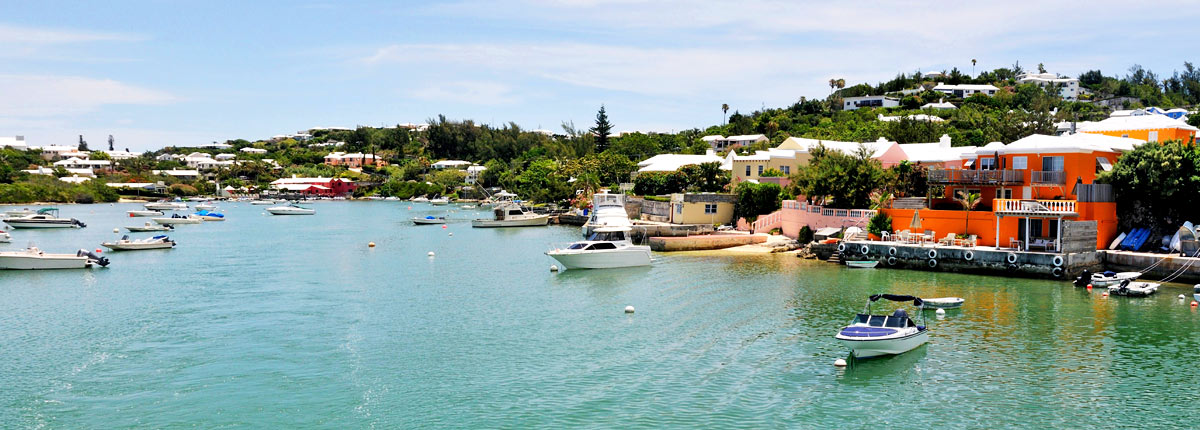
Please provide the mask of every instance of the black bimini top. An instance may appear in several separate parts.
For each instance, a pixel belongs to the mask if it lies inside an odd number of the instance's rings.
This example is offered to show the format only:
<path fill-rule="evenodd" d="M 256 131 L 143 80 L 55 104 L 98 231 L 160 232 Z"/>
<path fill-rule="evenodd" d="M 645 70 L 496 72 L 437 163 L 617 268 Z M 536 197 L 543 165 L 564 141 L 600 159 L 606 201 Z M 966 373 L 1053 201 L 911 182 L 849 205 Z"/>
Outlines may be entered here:
<path fill-rule="evenodd" d="M 880 294 L 876 294 L 869 297 L 871 303 L 882 299 L 886 299 L 891 301 L 900 302 L 912 301 L 914 306 L 919 307 L 923 307 L 923 300 L 917 296 L 906 295 Z"/>

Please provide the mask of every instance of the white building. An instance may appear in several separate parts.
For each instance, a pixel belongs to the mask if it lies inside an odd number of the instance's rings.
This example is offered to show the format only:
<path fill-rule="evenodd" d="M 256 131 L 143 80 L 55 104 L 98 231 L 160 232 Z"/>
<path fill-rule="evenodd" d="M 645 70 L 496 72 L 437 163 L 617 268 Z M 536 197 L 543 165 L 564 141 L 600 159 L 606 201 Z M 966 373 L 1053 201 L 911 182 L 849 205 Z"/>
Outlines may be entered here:
<path fill-rule="evenodd" d="M 452 168 L 457 169 L 464 169 L 472 165 L 473 163 L 467 161 L 457 160 L 443 160 L 432 164 L 431 166 L 432 168 L 441 170 L 442 169 Z"/>
<path fill-rule="evenodd" d="M 95 177 L 93 170 L 89 168 L 65 168 L 66 171 L 73 176 L 88 177 Z M 45 167 L 38 166 L 34 169 L 26 170 L 22 170 L 22 172 L 39 175 L 55 176 L 55 168 Z"/>
<path fill-rule="evenodd" d="M 198 170 L 178 169 L 173 169 L 171 170 L 152 170 L 151 173 L 157 175 L 164 175 L 186 180 L 193 180 L 200 177 L 200 173 Z"/>
<path fill-rule="evenodd" d="M 900 103 L 898 98 L 884 96 L 869 96 L 852 97 L 847 97 L 843 99 L 843 110 L 855 110 L 859 108 L 874 107 L 898 107 Z"/>
<path fill-rule="evenodd" d="M 216 154 L 213 158 L 216 160 L 221 161 L 232 160 L 236 158 L 235 154 L 226 153 L 222 153 L 220 154 Z"/>
<path fill-rule="evenodd" d="M 24 136 L 13 136 L 15 137 L 0 136 L 0 148 L 10 148 L 18 150 L 25 150 L 29 148 L 25 140 Z"/>
<path fill-rule="evenodd" d="M 52 163 L 56 167 L 62 167 L 68 169 L 87 169 L 94 172 L 97 169 L 107 169 L 113 164 L 108 160 L 95 160 L 83 159 L 75 157 L 72 157 Z"/>
<path fill-rule="evenodd" d="M 725 160 L 717 156 L 714 150 L 710 149 L 703 155 L 681 154 L 659 154 L 638 163 L 638 172 L 673 172 L 686 165 L 696 165 L 713 162 L 721 163 L 721 170 L 731 170 L 731 165 L 729 161 L 734 155 L 732 152 Z"/>
<path fill-rule="evenodd" d="M 244 147 L 239 150 L 239 151 L 252 154 L 266 154 L 268 151 L 265 149 L 250 147 Z"/>
<path fill-rule="evenodd" d="M 87 158 L 91 153 L 87 151 L 79 151 L 77 146 L 48 145 L 41 148 L 42 157 L 48 160 L 69 158 L 73 157 L 80 158 Z"/>
<path fill-rule="evenodd" d="M 194 152 L 183 158 L 183 162 L 189 167 L 199 170 L 205 170 L 218 169 L 224 167 L 228 167 L 234 164 L 232 160 L 215 160 L 210 154 L 204 153 Z"/>
<path fill-rule="evenodd" d="M 1031 83 L 1036 84 L 1044 88 L 1050 86 L 1057 86 L 1059 89 L 1059 94 L 1063 99 L 1072 101 L 1077 100 L 1081 90 L 1080 89 L 1079 80 L 1075 78 L 1061 77 L 1052 73 L 1024 73 L 1017 76 L 1017 84 L 1024 84 Z"/>
<path fill-rule="evenodd" d="M 137 153 L 121 150 L 114 150 L 112 151 L 103 151 L 113 160 L 123 160 L 136 158 L 142 155 Z"/>
<path fill-rule="evenodd" d="M 483 172 L 488 169 L 484 166 L 477 165 L 473 165 L 466 168 L 467 175 L 464 181 L 468 184 L 474 184 L 478 181 L 479 177 Z"/>
<path fill-rule="evenodd" d="M 928 103 L 921 106 L 921 109 L 934 109 L 943 110 L 956 109 L 955 105 L 942 99 L 935 103 Z"/>
<path fill-rule="evenodd" d="M 198 146 L 201 148 L 220 149 L 222 150 L 232 148 L 232 145 L 221 143 L 214 142 L 212 143 Z"/>
<path fill-rule="evenodd" d="M 770 140 L 764 135 L 758 133 L 753 135 L 740 135 L 725 137 L 718 135 L 705 136 L 700 139 L 709 144 L 712 149 L 717 150 L 722 150 L 736 146 L 749 146 L 761 142 L 766 142 Z"/>
<path fill-rule="evenodd" d="M 937 168 L 962 168 L 964 162 L 968 159 L 974 158 L 978 148 L 974 146 L 953 147 L 951 138 L 947 135 L 942 135 L 938 142 L 928 143 L 898 144 L 905 155 L 905 159 L 911 163 Z"/>
<path fill-rule="evenodd" d="M 999 88 L 989 84 L 967 84 L 951 85 L 938 82 L 940 83 L 932 89 L 935 91 L 961 98 L 966 98 L 976 94 L 983 94 L 989 96 L 994 96 Z"/>

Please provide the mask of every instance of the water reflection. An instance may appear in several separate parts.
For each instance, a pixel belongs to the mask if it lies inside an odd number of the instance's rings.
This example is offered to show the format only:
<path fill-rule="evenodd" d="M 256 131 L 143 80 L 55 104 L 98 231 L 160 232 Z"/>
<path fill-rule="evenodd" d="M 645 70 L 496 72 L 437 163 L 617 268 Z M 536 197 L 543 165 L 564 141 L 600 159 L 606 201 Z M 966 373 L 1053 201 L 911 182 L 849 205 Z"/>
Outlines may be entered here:
<path fill-rule="evenodd" d="M 903 354 L 865 359 L 860 359 L 850 356 L 846 357 L 847 367 L 838 374 L 838 381 L 848 385 L 869 385 L 879 382 L 904 382 L 922 378 L 921 364 L 928 353 L 929 345 L 926 344 Z"/>

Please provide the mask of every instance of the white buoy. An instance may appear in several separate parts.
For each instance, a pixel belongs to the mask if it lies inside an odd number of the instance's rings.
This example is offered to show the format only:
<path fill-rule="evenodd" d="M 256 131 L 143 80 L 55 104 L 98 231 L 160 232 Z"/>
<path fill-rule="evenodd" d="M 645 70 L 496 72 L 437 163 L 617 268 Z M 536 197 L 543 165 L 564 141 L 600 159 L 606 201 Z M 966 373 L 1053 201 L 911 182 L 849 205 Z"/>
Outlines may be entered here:
<path fill-rule="evenodd" d="M 938 308 L 935 312 L 936 315 L 945 315 L 946 313 L 947 312 L 943 309 Z"/>
<path fill-rule="evenodd" d="M 560 270 L 559 269 L 557 265 L 551 265 L 550 267 L 550 271 L 552 272 L 556 272 Z"/>
<path fill-rule="evenodd" d="M 435 255 L 436 254 L 432 251 L 431 251 L 426 254 L 430 257 L 434 257 Z"/>
<path fill-rule="evenodd" d="M 119 233 L 119 228 L 114 228 L 113 231 L 115 233 Z"/>
<path fill-rule="evenodd" d="M 633 313 L 635 312 L 635 308 L 631 305 L 624 307 L 624 312 L 627 313 Z"/>
<path fill-rule="evenodd" d="M 1181 294 L 1177 296 L 1179 300 L 1183 300 L 1185 299 L 1185 295 Z"/>
<path fill-rule="evenodd" d="M 839 367 L 846 367 L 847 363 L 845 359 L 843 359 L 839 358 L 834 361 L 834 366 Z"/>
<path fill-rule="evenodd" d="M 447 236 L 452 237 L 453 235 L 453 233 L 451 232 L 447 234 L 449 235 Z"/>

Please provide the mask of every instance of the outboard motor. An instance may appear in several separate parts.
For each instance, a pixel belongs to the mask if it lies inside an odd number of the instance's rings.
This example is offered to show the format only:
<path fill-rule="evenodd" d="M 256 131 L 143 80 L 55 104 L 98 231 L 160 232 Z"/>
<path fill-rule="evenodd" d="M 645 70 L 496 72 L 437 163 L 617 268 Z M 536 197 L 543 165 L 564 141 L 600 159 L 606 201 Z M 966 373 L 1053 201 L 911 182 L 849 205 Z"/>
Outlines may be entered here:
<path fill-rule="evenodd" d="M 102 267 L 106 267 L 110 262 L 106 257 L 101 257 L 96 255 L 90 251 L 81 249 L 77 252 L 77 256 L 84 257 L 88 257 L 89 261 Z"/>
<path fill-rule="evenodd" d="M 81 228 L 85 228 L 87 227 L 86 224 L 85 224 L 77 219 L 72 218 L 71 220 L 74 225 L 78 225 Z"/>
<path fill-rule="evenodd" d="M 1126 279 L 1119 284 L 1119 288 L 1115 291 L 1119 295 L 1126 295 L 1128 291 L 1128 286 L 1131 284 L 1132 280 Z"/>
<path fill-rule="evenodd" d="M 1077 277 L 1073 283 L 1075 287 L 1085 287 L 1091 282 L 1091 278 L 1092 274 L 1090 270 L 1084 269 L 1081 273 L 1079 277 Z"/>

